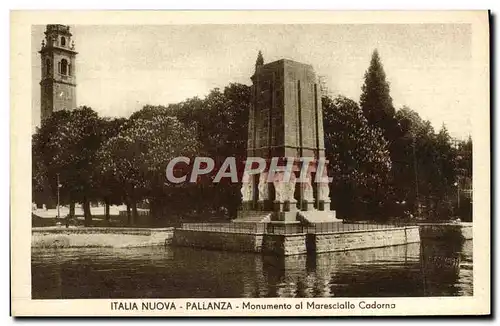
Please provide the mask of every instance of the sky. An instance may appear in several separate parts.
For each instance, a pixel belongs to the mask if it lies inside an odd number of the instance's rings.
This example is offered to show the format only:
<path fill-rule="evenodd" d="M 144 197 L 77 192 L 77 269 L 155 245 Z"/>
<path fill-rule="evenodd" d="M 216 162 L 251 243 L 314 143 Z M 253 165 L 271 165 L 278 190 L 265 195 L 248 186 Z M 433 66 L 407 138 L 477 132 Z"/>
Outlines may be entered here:
<path fill-rule="evenodd" d="M 77 105 L 90 106 L 102 116 L 127 117 L 147 104 L 162 105 L 179 102 L 194 96 L 203 97 L 216 87 L 223 88 L 233 82 L 250 85 L 258 50 L 262 51 L 266 63 L 285 58 L 313 65 L 317 75 L 322 76 L 332 96 L 343 95 L 359 102 L 364 74 L 368 67 L 373 50 L 378 49 L 396 109 L 407 106 L 418 112 L 423 119 L 430 120 L 437 132 L 444 123 L 453 137 L 464 139 L 472 132 L 471 115 L 474 109 L 474 99 L 468 90 L 471 86 L 472 59 L 471 54 L 471 26 L 467 24 L 380 24 L 336 25 L 332 24 L 286 25 L 244 25 L 70 25 L 76 51 Z M 32 128 L 40 124 L 40 57 L 38 53 L 46 26 L 37 25 L 32 27 Z"/>

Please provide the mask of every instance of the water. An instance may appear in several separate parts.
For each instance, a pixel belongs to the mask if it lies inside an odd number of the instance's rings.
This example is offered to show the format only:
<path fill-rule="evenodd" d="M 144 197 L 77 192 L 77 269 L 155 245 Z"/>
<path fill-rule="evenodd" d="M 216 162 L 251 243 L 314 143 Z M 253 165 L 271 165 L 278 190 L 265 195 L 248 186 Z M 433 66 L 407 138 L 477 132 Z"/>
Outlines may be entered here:
<path fill-rule="evenodd" d="M 246 297 L 328 297 L 453 296 L 472 295 L 472 240 L 460 244 L 453 244 L 428 241 L 416 244 L 334 253 L 319 254 L 315 256 L 295 256 L 282 258 L 263 256 L 259 254 L 212 251 L 187 248 L 165 247 L 122 249 L 103 248 L 95 249 L 32 249 L 32 299 L 83 298 L 223 298 Z"/>

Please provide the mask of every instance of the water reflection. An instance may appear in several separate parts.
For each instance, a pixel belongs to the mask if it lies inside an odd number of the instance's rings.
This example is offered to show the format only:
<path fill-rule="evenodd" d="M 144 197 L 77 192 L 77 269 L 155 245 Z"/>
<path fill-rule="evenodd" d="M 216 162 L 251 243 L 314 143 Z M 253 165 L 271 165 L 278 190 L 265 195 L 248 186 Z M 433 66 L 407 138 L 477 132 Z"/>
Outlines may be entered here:
<path fill-rule="evenodd" d="M 238 253 L 166 247 L 123 249 L 100 248 L 96 249 L 32 249 L 32 295 L 33 299 L 50 298 L 116 298 L 243 297 L 334 297 L 436 296 L 472 295 L 472 240 L 461 244 L 452 244 L 426 241 L 422 243 L 364 250 L 284 257 L 280 258 L 249 253 Z"/>
<path fill-rule="evenodd" d="M 423 276 L 425 295 L 430 296 L 437 296 L 472 295 L 473 274 L 472 271 L 472 241 L 468 240 L 462 244 L 458 243 L 451 243 L 444 245 L 437 242 L 429 242 L 423 247 L 421 261 Z"/>
<path fill-rule="evenodd" d="M 266 280 L 266 284 L 269 290 L 268 296 L 290 297 L 375 296 L 399 296 L 404 295 L 418 296 L 424 294 L 419 292 L 422 286 L 418 279 L 420 275 L 420 244 L 412 244 L 411 245 L 333 253 L 326 253 L 309 256 L 294 256 L 278 258 L 272 257 L 264 257 L 264 274 L 269 276 Z"/>

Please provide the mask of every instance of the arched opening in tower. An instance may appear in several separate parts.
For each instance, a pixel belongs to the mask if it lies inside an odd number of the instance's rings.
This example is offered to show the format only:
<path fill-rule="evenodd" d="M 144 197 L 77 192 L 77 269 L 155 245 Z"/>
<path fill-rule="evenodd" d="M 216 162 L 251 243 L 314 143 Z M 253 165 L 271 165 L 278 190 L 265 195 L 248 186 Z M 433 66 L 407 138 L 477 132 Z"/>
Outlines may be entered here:
<path fill-rule="evenodd" d="M 60 65 L 60 73 L 63 75 L 67 75 L 68 69 L 68 63 L 66 59 L 62 59 Z"/>

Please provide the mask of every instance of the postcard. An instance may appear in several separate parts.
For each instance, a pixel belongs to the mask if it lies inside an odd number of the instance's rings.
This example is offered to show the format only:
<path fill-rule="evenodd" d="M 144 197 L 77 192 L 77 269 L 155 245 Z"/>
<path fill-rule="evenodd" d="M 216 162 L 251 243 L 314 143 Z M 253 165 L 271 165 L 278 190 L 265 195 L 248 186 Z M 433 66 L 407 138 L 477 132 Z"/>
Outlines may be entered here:
<path fill-rule="evenodd" d="M 491 311 L 490 234 L 490 84 L 489 11 L 12 11 L 11 16 L 11 312 L 12 316 L 324 316 L 490 315 Z"/>

